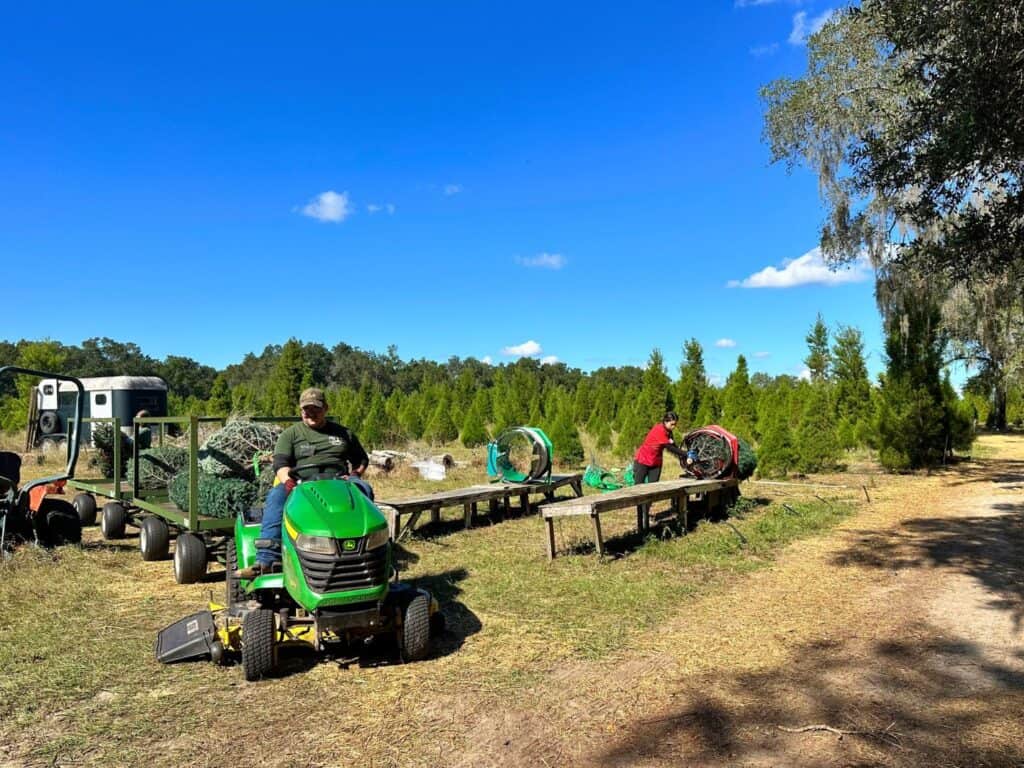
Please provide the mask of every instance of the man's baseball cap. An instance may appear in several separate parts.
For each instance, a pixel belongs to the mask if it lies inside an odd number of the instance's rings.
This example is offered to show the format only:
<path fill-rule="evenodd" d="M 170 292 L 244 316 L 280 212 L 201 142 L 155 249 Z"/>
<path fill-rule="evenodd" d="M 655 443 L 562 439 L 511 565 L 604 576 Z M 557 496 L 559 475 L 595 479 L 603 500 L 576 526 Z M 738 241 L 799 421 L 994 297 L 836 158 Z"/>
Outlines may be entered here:
<path fill-rule="evenodd" d="M 325 396 L 322 390 L 317 388 L 308 388 L 301 393 L 299 400 L 300 408 L 306 406 L 316 406 L 320 408 L 326 408 L 326 403 Z"/>

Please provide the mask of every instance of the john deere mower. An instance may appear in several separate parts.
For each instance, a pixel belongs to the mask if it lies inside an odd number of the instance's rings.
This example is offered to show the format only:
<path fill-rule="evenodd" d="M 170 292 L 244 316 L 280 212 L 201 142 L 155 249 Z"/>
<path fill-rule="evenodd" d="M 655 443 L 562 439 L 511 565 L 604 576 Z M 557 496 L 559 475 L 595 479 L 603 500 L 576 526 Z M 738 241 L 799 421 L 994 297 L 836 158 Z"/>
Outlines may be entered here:
<path fill-rule="evenodd" d="M 79 381 L 72 377 L 12 366 L 0 367 L 0 380 L 11 374 L 29 375 L 71 382 L 77 389 L 74 418 L 69 425 L 67 445 L 67 463 L 63 473 L 37 479 L 21 486 L 21 457 L 14 452 L 0 451 L 0 554 L 8 547 L 19 542 L 30 542 L 46 547 L 81 543 L 81 522 L 77 512 L 70 502 L 50 496 L 62 493 L 67 480 L 73 477 L 78 451 L 84 389 Z"/>
<path fill-rule="evenodd" d="M 216 605 L 180 620 L 158 633 L 156 657 L 164 663 L 207 657 L 218 663 L 239 658 L 247 681 L 270 675 L 276 665 L 278 649 L 287 645 L 307 645 L 318 651 L 371 643 L 375 638 L 393 639 L 402 662 L 420 661 L 429 653 L 431 636 L 443 629 L 443 617 L 431 593 L 397 581 L 387 520 L 355 484 L 339 477 L 301 482 L 288 495 L 283 518 L 280 568 L 247 581 L 234 578 L 235 569 L 255 564 L 257 546 L 269 546 L 273 543 L 259 538 L 262 510 L 251 510 L 238 514 L 233 538 L 226 543 L 226 605 Z"/>

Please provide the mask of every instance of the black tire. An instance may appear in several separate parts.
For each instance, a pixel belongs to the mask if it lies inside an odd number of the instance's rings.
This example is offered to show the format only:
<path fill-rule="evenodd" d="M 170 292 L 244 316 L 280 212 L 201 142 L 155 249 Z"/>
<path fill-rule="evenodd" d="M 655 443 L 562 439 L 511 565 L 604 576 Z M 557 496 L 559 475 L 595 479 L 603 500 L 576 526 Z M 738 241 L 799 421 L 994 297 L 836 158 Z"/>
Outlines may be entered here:
<path fill-rule="evenodd" d="M 39 512 L 45 521 L 45 527 L 42 532 L 41 543 L 47 547 L 53 547 L 65 545 L 79 545 L 81 541 L 81 522 L 77 512 L 71 503 L 61 499 L 46 498 L 41 502 Z"/>
<path fill-rule="evenodd" d="M 240 584 L 238 579 L 234 576 L 234 572 L 238 569 L 238 563 L 236 543 L 233 537 L 227 540 L 225 558 L 226 574 L 225 578 L 226 586 L 226 603 L 229 608 L 246 600 L 246 594 Z"/>
<path fill-rule="evenodd" d="M 139 543 L 141 555 L 144 561 L 156 561 L 165 559 L 169 551 L 170 532 L 167 523 L 161 518 L 154 515 L 148 515 L 141 521 Z"/>
<path fill-rule="evenodd" d="M 273 610 L 258 609 L 245 614 L 242 624 L 242 664 L 246 681 L 258 680 L 270 674 L 275 664 L 275 618 Z"/>
<path fill-rule="evenodd" d="M 123 505 L 116 501 L 112 501 L 105 504 L 102 509 L 100 525 L 103 538 L 107 540 L 114 540 L 124 538 L 127 521 L 127 513 Z"/>
<path fill-rule="evenodd" d="M 38 421 L 39 432 L 44 435 L 49 435 L 58 431 L 60 425 L 60 421 L 57 412 L 51 411 L 43 411 L 40 415 Z"/>
<path fill-rule="evenodd" d="M 75 496 L 72 503 L 79 516 L 82 526 L 90 526 L 95 524 L 97 516 L 97 507 L 95 499 L 91 494 L 81 493 Z"/>
<path fill-rule="evenodd" d="M 176 540 L 173 564 L 175 579 L 178 584 L 189 584 L 197 582 L 205 575 L 207 568 L 207 552 L 205 543 L 200 537 L 193 533 L 186 532 L 179 535 Z"/>
<path fill-rule="evenodd" d="M 419 593 L 408 605 L 404 610 L 400 649 L 400 654 L 402 661 L 407 663 L 422 660 L 428 655 L 430 648 L 430 597 Z"/>

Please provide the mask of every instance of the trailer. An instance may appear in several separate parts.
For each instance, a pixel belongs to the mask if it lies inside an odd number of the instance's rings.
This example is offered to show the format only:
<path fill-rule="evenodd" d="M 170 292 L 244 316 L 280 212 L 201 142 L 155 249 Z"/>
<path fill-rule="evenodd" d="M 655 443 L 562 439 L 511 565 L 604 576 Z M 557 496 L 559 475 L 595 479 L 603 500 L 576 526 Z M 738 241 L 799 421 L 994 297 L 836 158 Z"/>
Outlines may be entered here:
<path fill-rule="evenodd" d="M 91 421 L 117 419 L 124 428 L 131 427 L 136 414 L 144 410 L 152 416 L 165 416 L 167 412 L 167 400 L 168 386 L 164 380 L 155 376 L 110 376 L 79 379 L 85 392 L 83 411 L 83 432 L 81 436 L 84 445 L 91 444 Z M 44 378 L 34 388 L 30 396 L 26 451 L 38 447 L 45 449 L 55 448 L 67 439 L 68 427 L 74 414 L 76 391 L 72 384 L 54 378 Z"/>

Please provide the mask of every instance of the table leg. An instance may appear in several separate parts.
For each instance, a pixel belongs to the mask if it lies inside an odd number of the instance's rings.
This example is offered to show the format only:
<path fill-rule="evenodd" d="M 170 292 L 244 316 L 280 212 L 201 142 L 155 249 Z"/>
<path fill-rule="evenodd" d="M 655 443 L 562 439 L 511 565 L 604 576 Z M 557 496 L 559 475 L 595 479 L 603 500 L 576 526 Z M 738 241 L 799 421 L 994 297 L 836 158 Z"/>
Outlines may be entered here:
<path fill-rule="evenodd" d="M 605 553 L 600 523 L 599 514 L 593 514 L 592 517 L 597 554 L 601 557 L 603 557 Z"/>
<path fill-rule="evenodd" d="M 521 514 L 529 514 L 530 510 L 529 493 L 528 491 L 520 494 L 520 510 Z"/>
<path fill-rule="evenodd" d="M 548 560 L 550 561 L 554 559 L 555 555 L 555 538 L 554 527 L 552 518 L 545 518 L 547 533 L 547 542 L 546 540 Z"/>

